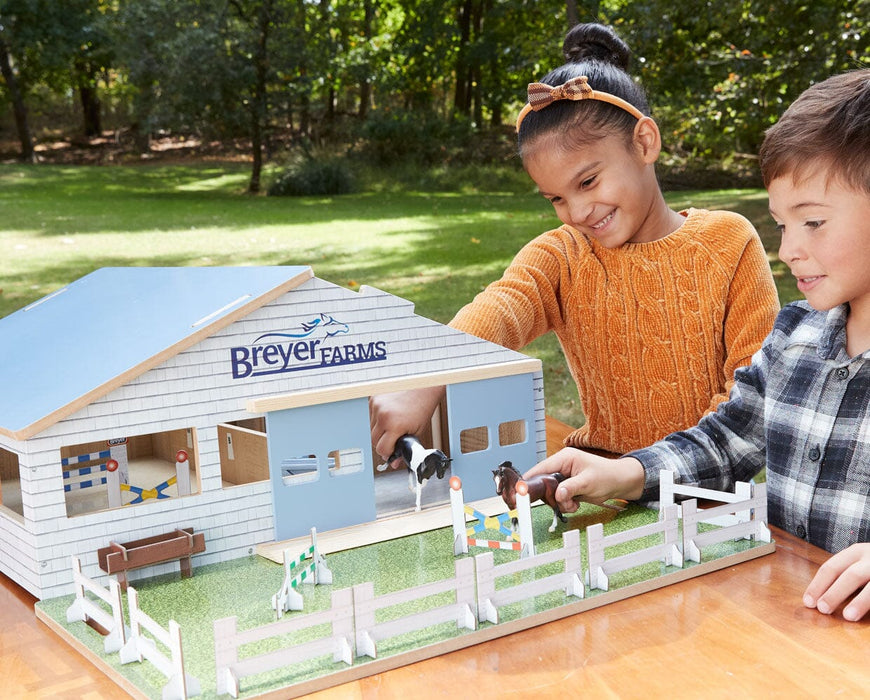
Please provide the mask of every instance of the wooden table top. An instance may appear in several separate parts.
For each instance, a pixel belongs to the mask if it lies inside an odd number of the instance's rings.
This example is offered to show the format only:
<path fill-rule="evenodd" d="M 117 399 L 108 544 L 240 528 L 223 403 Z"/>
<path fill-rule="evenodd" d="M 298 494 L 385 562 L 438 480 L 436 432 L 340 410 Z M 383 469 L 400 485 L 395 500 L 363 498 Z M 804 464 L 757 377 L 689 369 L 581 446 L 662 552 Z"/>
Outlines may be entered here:
<path fill-rule="evenodd" d="M 597 697 L 723 697 L 737 694 L 752 697 L 867 697 L 870 692 L 870 618 L 857 623 L 844 621 L 839 611 L 828 617 L 802 606 L 801 594 L 827 553 L 773 527 L 777 550 L 772 554 L 501 638 L 315 693 L 316 699 L 385 697 L 392 698 L 468 695 L 553 697 L 582 692 Z M 3 698 L 124 698 L 129 696 L 34 617 L 32 596 L 0 574 L 0 680 Z"/>

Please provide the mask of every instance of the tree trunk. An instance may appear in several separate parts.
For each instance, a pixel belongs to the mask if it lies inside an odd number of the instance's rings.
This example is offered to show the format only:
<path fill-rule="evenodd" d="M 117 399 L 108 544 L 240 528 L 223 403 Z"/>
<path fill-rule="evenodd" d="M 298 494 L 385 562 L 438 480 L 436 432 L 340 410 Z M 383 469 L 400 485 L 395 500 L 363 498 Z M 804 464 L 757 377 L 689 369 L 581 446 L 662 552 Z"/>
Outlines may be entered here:
<path fill-rule="evenodd" d="M 372 86 L 369 80 L 366 78 L 361 81 L 360 88 L 360 100 L 358 114 L 360 120 L 364 120 L 367 116 L 371 105 L 372 93 Z M 374 19 L 374 8 L 371 0 L 365 0 L 364 5 L 364 14 L 363 35 L 367 43 L 370 45 L 372 36 L 372 26 Z"/>
<path fill-rule="evenodd" d="M 21 147 L 20 160 L 27 163 L 36 163 L 36 158 L 28 118 L 27 109 L 10 53 L 4 40 L 0 36 L 0 73 L 3 77 L 11 99 L 16 127 Z"/>
<path fill-rule="evenodd" d="M 483 120 L 483 78 L 479 52 L 475 52 L 474 62 L 469 68 L 472 105 L 473 121 L 477 128 L 481 128 Z M 479 42 L 482 38 L 484 18 L 484 2 L 479 0 L 473 4 L 473 40 Z"/>
<path fill-rule="evenodd" d="M 470 94 L 470 77 L 468 65 L 468 51 L 471 33 L 472 0 L 464 0 L 459 9 L 457 21 L 459 26 L 460 36 L 455 69 L 456 81 L 454 97 L 454 112 L 461 115 L 468 116 L 470 112 L 471 101 Z"/>
<path fill-rule="evenodd" d="M 579 12 L 576 0 L 566 0 L 566 12 L 569 29 L 580 23 L 580 19 Z M 589 19 L 594 21 L 594 16 Z"/>
<path fill-rule="evenodd" d="M 101 103 L 96 89 L 89 85 L 80 85 L 78 90 L 83 113 L 83 134 L 87 138 L 98 136 L 102 133 L 101 118 Z"/>
<path fill-rule="evenodd" d="M 272 3 L 268 1 L 262 4 L 258 19 L 258 32 L 256 52 L 254 57 L 255 67 L 255 84 L 251 112 L 252 171 L 247 192 L 253 194 L 259 193 L 261 174 L 263 162 L 263 152 L 265 125 L 267 110 L 268 47 L 268 38 L 272 12 Z"/>

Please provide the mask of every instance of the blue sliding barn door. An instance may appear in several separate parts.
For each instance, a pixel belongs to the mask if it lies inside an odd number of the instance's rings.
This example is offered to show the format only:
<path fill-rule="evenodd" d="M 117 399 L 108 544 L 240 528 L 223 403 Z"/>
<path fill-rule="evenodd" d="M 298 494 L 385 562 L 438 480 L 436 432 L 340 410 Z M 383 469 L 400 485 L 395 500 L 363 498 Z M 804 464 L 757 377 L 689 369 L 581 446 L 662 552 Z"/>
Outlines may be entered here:
<path fill-rule="evenodd" d="M 371 460 L 368 399 L 359 399 L 276 411 L 266 414 L 268 450 L 276 541 L 307 535 L 311 527 L 324 531 L 372 521 L 376 518 L 373 471 Z"/>
<path fill-rule="evenodd" d="M 496 496 L 492 473 L 502 461 L 510 461 L 522 473 L 537 463 L 537 449 L 535 429 L 535 403 L 532 374 L 518 375 L 447 385 L 447 405 L 451 463 L 451 472 L 461 478 L 465 502 Z"/>

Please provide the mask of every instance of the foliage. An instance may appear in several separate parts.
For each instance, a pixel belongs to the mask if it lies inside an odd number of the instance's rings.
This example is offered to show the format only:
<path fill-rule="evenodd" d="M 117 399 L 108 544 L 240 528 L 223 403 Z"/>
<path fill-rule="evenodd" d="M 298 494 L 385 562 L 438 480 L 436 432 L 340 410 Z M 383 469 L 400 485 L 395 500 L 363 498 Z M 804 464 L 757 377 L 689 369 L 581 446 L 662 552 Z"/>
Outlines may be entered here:
<path fill-rule="evenodd" d="M 331 158 L 305 157 L 289 167 L 268 187 L 267 194 L 271 196 L 312 196 L 348 194 L 356 190 L 354 177 L 346 159 Z"/>
<path fill-rule="evenodd" d="M 870 65 L 870 0 L 826 0 L 809 4 L 799 0 L 786 0 L 775 5 L 759 0 L 739 0 L 729 3 L 677 3 L 670 0 L 614 0 L 606 13 L 634 50 L 641 80 L 649 93 L 654 112 L 662 124 L 665 145 L 676 152 L 721 158 L 737 153 L 756 154 L 764 131 L 808 85 L 837 72 Z"/>
<path fill-rule="evenodd" d="M 0 58 L 8 54 L 0 84 L 0 103 L 14 101 L 13 81 L 22 83 L 16 119 L 27 119 L 26 106 L 36 95 L 53 93 L 72 124 L 77 108 L 70 94 L 91 95 L 91 110 L 99 108 L 99 96 L 112 96 L 125 126 L 145 151 L 151 134 L 174 132 L 249 144 L 253 166 L 249 190 L 258 190 L 261 164 L 288 143 L 344 144 L 367 148 L 378 163 L 412 155 L 420 163 L 460 160 L 459 152 L 477 145 L 473 135 L 508 127 L 525 97 L 525 86 L 562 62 L 561 41 L 569 26 L 568 15 L 613 24 L 634 51 L 634 72 L 647 88 L 671 158 L 719 160 L 756 152 L 764 131 L 804 87 L 833 73 L 870 63 L 870 0 L 787 0 L 775 5 L 759 0 L 689 3 L 672 0 L 605 0 L 580 4 L 558 0 L 315 0 L 0 0 Z"/>
<path fill-rule="evenodd" d="M 427 166 L 439 163 L 453 163 L 474 157 L 475 151 L 474 144 L 479 135 L 468 121 L 459 119 L 448 121 L 431 111 L 421 110 L 379 110 L 370 115 L 360 131 L 361 140 L 359 151 L 362 156 L 377 165 L 385 166 L 399 162 L 408 161 Z M 478 158 L 485 160 L 487 154 L 478 154 Z"/>

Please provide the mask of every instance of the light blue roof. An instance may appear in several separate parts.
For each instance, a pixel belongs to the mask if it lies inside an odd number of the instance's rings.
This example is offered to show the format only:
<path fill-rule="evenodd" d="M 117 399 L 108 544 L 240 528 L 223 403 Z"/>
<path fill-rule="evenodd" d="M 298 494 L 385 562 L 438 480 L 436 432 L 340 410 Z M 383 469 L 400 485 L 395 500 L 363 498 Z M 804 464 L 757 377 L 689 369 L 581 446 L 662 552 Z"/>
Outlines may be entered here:
<path fill-rule="evenodd" d="M 32 436 L 70 413 L 292 289 L 314 275 L 308 266 L 252 267 L 102 268 L 0 320 L 0 431 L 20 439 Z"/>

